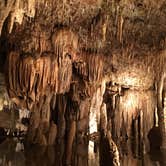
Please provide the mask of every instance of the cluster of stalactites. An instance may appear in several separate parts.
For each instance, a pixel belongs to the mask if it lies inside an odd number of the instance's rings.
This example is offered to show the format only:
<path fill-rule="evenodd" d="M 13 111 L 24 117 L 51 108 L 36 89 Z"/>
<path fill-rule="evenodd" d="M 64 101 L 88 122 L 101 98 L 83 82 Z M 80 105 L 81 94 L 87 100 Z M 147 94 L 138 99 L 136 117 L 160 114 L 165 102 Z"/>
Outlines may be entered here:
<path fill-rule="evenodd" d="M 22 23 L 24 15 L 28 16 L 29 17 L 34 17 L 35 15 L 35 4 L 36 0 L 7 0 L 9 1 L 2 0 L 2 2 L 0 2 L 0 35 L 2 31 L 2 29 L 5 21 L 9 16 L 8 28 L 9 26 L 9 32 L 10 34 L 13 28 L 14 22 L 16 22 L 20 24 Z"/>
<path fill-rule="evenodd" d="M 28 109 L 31 106 L 29 105 L 34 103 L 32 102 L 37 102 L 41 96 L 42 96 L 54 93 L 63 93 L 69 91 L 72 74 L 72 69 L 71 58 L 67 57 L 61 59 L 59 65 L 56 59 L 54 60 L 51 59 L 51 56 L 44 56 L 37 59 L 35 59 L 30 56 L 22 58 L 21 58 L 19 54 L 15 52 L 11 52 L 8 58 L 8 67 L 9 65 L 8 74 L 8 90 L 10 97 L 14 99 L 17 104 L 22 106 L 26 108 L 25 102 L 26 101 L 28 105 Z M 21 101 L 24 103 L 17 103 L 18 101 L 19 102 Z"/>
<path fill-rule="evenodd" d="M 8 57 L 8 64 L 7 80 L 9 96 L 15 100 L 13 101 L 25 108 L 26 108 L 28 103 L 28 108 L 31 108 L 31 104 L 38 102 L 40 97 L 45 95 L 56 94 L 61 94 L 69 92 L 72 81 L 73 72 L 72 65 L 72 61 L 71 57 L 67 54 L 63 56 L 58 55 L 58 58 L 52 58 L 52 54 L 49 54 L 36 58 L 31 57 L 33 56 L 21 57 L 19 53 L 15 52 L 11 52 Z M 89 94 L 85 96 L 91 96 L 91 92 L 89 92 L 90 87 L 93 87 L 100 83 L 102 79 L 103 69 L 103 64 L 99 56 L 90 56 L 82 63 L 87 65 L 83 67 L 78 64 L 77 72 L 83 79 L 82 81 L 84 82 L 83 86 L 77 84 L 81 89 L 81 95 L 84 91 Z M 21 100 L 24 103 L 20 103 Z M 74 91 L 79 91 L 75 89 Z M 77 93 L 79 92 L 74 92 Z"/>
<path fill-rule="evenodd" d="M 34 49 L 37 51 L 40 47 L 40 51 L 38 52 L 39 56 L 34 56 L 30 49 L 21 51 L 22 53 L 14 51 L 10 51 L 7 61 L 7 69 L 8 67 L 7 76 L 8 92 L 10 96 L 16 104 L 22 107 L 31 109 L 34 103 L 39 103 L 40 97 L 45 96 L 51 96 L 51 94 L 56 94 L 64 93 L 69 91 L 72 75 L 72 60 L 74 56 L 74 51 L 77 50 L 77 37 L 71 31 L 65 30 L 60 30 L 52 36 L 53 52 L 46 52 L 46 45 L 45 38 L 42 40 L 38 39 L 40 43 L 36 50 L 35 46 Z M 29 48 L 29 45 L 24 44 L 25 47 Z M 28 50 L 31 53 L 27 54 Z M 34 44 L 32 47 L 37 45 Z"/>
<path fill-rule="evenodd" d="M 102 80 L 103 72 L 103 67 L 104 69 L 102 57 L 101 55 L 89 54 L 84 53 L 78 57 L 80 58 L 78 60 L 77 58 L 75 65 L 74 63 L 75 70 L 76 68 L 76 73 L 80 75 L 85 80 L 91 83 L 95 84 L 96 82 L 100 82 Z"/>
<path fill-rule="evenodd" d="M 88 17 L 88 12 L 90 12 L 94 10 L 94 14 L 97 12 L 93 9 L 101 7 L 102 1 L 103 0 L 90 0 L 92 1 L 86 0 L 80 0 L 79 2 L 75 0 L 66 1 L 62 0 L 58 1 L 54 0 L 7 0 L 1 0 L 0 5 L 0 34 L 1 36 L 3 25 L 7 18 L 9 18 L 8 25 L 9 28 L 8 31 L 10 33 L 12 32 L 13 26 L 15 22 L 22 24 L 22 23 L 24 16 L 31 17 L 29 18 L 34 18 L 37 12 L 38 9 L 40 14 L 40 10 L 46 12 L 46 13 L 50 11 L 54 10 L 54 14 L 56 18 L 56 15 L 64 24 L 65 17 L 70 20 L 70 17 L 73 17 L 71 12 L 73 8 L 74 5 L 76 17 L 81 13 L 81 8 L 83 8 L 83 13 L 86 8 L 87 12 L 84 13 L 85 16 L 85 13 Z M 41 4 L 44 8 L 41 10 Z M 83 14 L 80 14 L 80 17 L 83 17 Z M 48 15 L 47 17 L 53 17 L 49 15 Z M 49 19 L 51 18 L 46 18 Z"/>
<path fill-rule="evenodd" d="M 38 42 L 34 42 L 32 45 L 28 44 L 24 44 L 24 47 L 29 49 L 26 50 L 23 49 L 21 52 L 17 51 L 10 51 L 7 61 L 7 65 L 8 69 L 7 78 L 8 89 L 9 95 L 14 101 L 18 105 L 20 105 L 24 108 L 32 108 L 33 103 L 39 102 L 40 97 L 49 95 L 54 94 L 63 94 L 71 90 L 71 83 L 73 86 L 73 90 L 75 94 L 79 94 L 78 91 L 80 91 L 80 96 L 84 96 L 87 97 L 91 96 L 93 90 L 101 83 L 103 76 L 103 61 L 101 55 L 89 54 L 85 52 L 79 54 L 78 45 L 78 36 L 70 30 L 64 29 L 57 31 L 51 36 L 51 40 L 48 41 L 51 46 L 52 44 L 52 52 L 46 50 L 47 44 L 45 37 L 38 39 L 40 43 L 37 48 L 33 47 L 36 46 Z M 35 56 L 29 47 L 29 45 L 36 50 Z M 41 50 L 37 52 L 38 48 Z"/>

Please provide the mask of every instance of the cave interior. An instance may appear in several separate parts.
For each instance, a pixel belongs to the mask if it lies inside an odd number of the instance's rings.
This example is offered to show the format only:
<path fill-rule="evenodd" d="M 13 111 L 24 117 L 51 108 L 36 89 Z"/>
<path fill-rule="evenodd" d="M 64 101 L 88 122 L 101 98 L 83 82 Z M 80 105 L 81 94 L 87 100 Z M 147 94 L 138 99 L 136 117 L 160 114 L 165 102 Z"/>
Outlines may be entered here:
<path fill-rule="evenodd" d="M 40 166 L 112 166 L 166 166 L 166 160 L 166 44 L 166 0 L 54 0 L 0 0 L 0 142 L 0 165 L 5 166 L 22 166 L 27 165 Z"/>

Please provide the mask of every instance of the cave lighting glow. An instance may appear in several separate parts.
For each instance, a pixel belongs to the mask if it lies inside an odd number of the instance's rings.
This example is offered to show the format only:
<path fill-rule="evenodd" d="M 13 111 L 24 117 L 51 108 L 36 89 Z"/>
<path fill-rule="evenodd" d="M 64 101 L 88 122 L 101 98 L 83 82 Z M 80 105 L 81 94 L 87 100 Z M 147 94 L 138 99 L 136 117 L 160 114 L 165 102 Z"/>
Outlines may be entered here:
<path fill-rule="evenodd" d="M 156 119 L 155 126 L 158 127 L 159 126 L 158 119 L 157 107 L 155 110 L 155 121 Z"/>
<path fill-rule="evenodd" d="M 137 85 L 139 81 L 136 77 L 131 77 L 125 76 L 127 77 L 123 77 L 123 81 L 125 85 Z"/>
<path fill-rule="evenodd" d="M 0 112 L 3 108 L 3 101 L 0 97 Z"/>
<path fill-rule="evenodd" d="M 95 166 L 99 166 L 97 160 L 99 161 L 99 156 L 98 151 L 96 154 L 94 150 L 95 146 L 95 142 L 90 140 L 89 139 L 88 152 L 88 165 Z M 94 133 L 98 131 L 98 117 L 96 113 L 96 111 L 92 112 L 94 111 L 90 112 L 90 116 L 89 127 L 89 132 L 90 134 Z"/>
<path fill-rule="evenodd" d="M 131 108 L 135 107 L 137 103 L 137 99 L 135 95 L 131 94 L 130 93 L 127 97 L 126 102 L 124 103 L 126 108 L 128 109 Z"/>
<path fill-rule="evenodd" d="M 103 100 L 103 96 L 106 88 L 106 83 L 104 79 L 102 82 L 102 83 L 101 87 L 98 88 L 96 93 L 94 93 L 92 100 L 92 104 L 90 109 L 89 120 L 89 134 L 92 134 L 98 132 L 98 128 L 100 121 L 100 111 Z M 97 149 L 97 152 L 94 151 L 95 147 L 95 142 L 90 140 L 89 139 L 88 152 L 88 165 L 95 166 L 99 166 L 99 152 Z"/>

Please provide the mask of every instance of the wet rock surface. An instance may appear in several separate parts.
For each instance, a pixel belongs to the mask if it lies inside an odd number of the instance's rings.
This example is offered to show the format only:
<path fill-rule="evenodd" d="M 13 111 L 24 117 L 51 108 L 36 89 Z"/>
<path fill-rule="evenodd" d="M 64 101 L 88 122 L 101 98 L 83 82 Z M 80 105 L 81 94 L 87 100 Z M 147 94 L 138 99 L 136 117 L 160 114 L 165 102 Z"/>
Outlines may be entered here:
<path fill-rule="evenodd" d="M 61 143 L 54 146 L 45 147 L 39 146 L 32 146 L 28 148 L 24 147 L 23 143 L 16 139 L 14 140 L 8 139 L 10 140 L 6 140 L 0 144 L 0 164 L 3 166 L 16 166 L 14 165 L 21 166 L 26 166 L 30 165 L 37 166 L 39 165 L 44 166 L 58 165 L 56 166 L 64 165 L 63 157 L 64 155 L 64 142 L 62 141 Z M 133 155 L 130 148 L 130 144 L 128 144 L 122 152 L 120 160 L 122 166 L 130 165 L 135 166 L 140 166 L 140 165 L 144 166 L 148 165 L 149 166 L 155 165 L 164 166 L 166 162 L 165 159 L 165 151 L 155 150 L 140 157 L 136 156 Z M 72 154 L 73 154 L 72 164 L 73 166 L 88 165 L 88 152 L 87 143 L 85 142 L 79 143 L 79 142 L 75 144 Z M 111 156 L 110 154 L 109 156 L 109 148 L 106 140 L 104 138 L 101 144 L 102 145 L 97 145 L 96 150 L 96 158 L 94 158 L 94 165 L 107 166 L 111 166 L 112 161 Z M 98 157 L 97 156 L 99 156 L 99 160 L 97 159 Z M 100 151 L 99 154 L 97 151 Z"/>

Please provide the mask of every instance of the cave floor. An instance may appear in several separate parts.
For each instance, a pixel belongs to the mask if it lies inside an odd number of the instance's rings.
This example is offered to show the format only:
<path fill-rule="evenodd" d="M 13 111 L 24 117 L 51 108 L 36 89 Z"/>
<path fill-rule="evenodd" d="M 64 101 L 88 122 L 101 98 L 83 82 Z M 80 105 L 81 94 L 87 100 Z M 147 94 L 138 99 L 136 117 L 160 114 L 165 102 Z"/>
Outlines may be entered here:
<path fill-rule="evenodd" d="M 56 146 L 43 147 L 35 146 L 30 146 L 29 148 L 25 148 L 23 143 L 21 142 L 23 141 L 16 138 L 8 139 L 7 139 L 0 144 L 0 166 L 65 166 L 64 161 L 65 152 L 64 151 L 65 144 L 61 141 L 60 140 Z M 78 142 L 74 145 L 75 147 L 73 151 L 73 162 L 70 164 L 73 166 L 110 166 L 112 165 L 111 158 L 109 155 L 108 148 L 105 141 L 100 146 L 96 145 L 94 149 L 95 154 L 89 155 L 88 150 L 88 145 L 80 142 Z M 144 155 L 141 158 L 132 154 L 128 153 L 127 152 L 120 155 L 121 156 L 120 158 L 121 166 L 166 166 L 166 151 L 155 150 Z M 100 150 L 103 148 L 105 150 Z M 87 158 L 92 158 L 90 159 Z"/>

